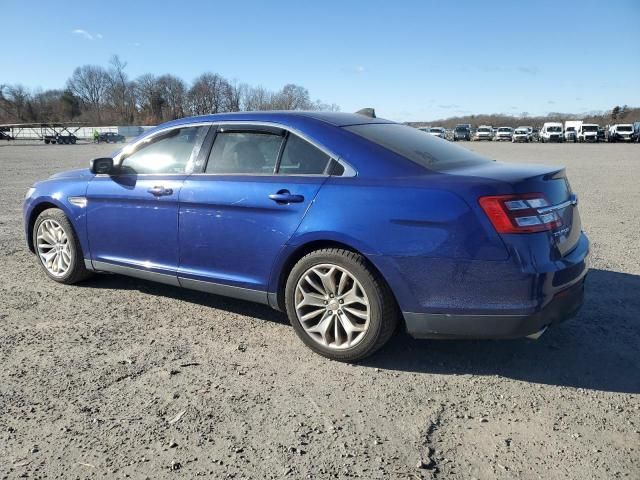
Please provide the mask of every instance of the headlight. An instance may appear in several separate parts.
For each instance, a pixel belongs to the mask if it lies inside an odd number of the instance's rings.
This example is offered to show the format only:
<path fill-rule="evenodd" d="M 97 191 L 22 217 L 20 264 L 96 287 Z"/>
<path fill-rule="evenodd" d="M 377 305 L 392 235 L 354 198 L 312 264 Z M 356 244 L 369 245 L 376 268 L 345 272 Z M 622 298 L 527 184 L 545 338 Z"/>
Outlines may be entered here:
<path fill-rule="evenodd" d="M 35 189 L 36 188 L 32 187 L 28 189 L 26 193 L 25 198 L 26 199 L 30 198 L 33 193 L 35 192 Z"/>

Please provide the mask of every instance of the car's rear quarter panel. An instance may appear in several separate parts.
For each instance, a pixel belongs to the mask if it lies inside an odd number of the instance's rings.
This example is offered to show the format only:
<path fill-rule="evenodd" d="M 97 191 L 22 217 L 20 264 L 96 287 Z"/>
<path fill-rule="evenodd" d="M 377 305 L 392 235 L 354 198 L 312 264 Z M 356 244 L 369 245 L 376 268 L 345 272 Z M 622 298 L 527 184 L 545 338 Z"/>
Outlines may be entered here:
<path fill-rule="evenodd" d="M 478 219 L 477 214 L 460 196 L 440 188 L 408 186 L 404 179 L 373 180 L 337 177 L 329 179 L 320 191 L 289 245 L 293 247 L 320 240 L 329 240 L 344 244 L 361 252 L 375 265 L 393 290 L 402 311 L 422 311 L 452 309 L 461 301 L 468 307 L 472 305 L 481 310 L 489 308 L 494 302 L 504 309 L 505 288 L 509 288 L 519 299 L 528 298 L 528 290 L 531 286 L 525 275 L 508 260 L 509 255 L 501 239 Z M 513 308 L 530 308 L 520 303 Z"/>

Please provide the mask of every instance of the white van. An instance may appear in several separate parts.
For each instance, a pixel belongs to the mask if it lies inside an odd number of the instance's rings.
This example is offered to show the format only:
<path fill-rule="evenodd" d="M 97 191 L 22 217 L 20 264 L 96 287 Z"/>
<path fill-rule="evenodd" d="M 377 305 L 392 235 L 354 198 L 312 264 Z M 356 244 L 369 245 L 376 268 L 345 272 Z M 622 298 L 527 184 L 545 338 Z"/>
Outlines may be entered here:
<path fill-rule="evenodd" d="M 608 134 L 608 142 L 616 142 L 620 141 L 627 142 L 631 142 L 633 138 L 633 133 L 634 129 L 632 124 L 616 124 L 609 127 Z"/>
<path fill-rule="evenodd" d="M 565 141 L 570 141 L 577 142 L 577 133 L 579 129 L 583 122 L 584 121 L 565 121 L 564 128 L 564 137 Z"/>
<path fill-rule="evenodd" d="M 598 133 L 599 125 L 595 124 L 586 124 L 582 123 L 579 127 L 576 138 L 578 142 L 589 142 L 598 143 Z"/>
<path fill-rule="evenodd" d="M 545 122 L 543 127 L 539 134 L 539 138 L 542 143 L 551 142 L 561 142 L 564 140 L 563 133 L 563 127 L 562 123 L 558 122 Z"/>

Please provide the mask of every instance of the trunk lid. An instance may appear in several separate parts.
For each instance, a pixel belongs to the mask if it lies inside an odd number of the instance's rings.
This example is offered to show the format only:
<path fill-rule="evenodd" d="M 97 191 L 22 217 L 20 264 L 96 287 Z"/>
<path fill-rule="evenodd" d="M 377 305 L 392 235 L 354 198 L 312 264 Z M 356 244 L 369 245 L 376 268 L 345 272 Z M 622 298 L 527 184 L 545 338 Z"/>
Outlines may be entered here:
<path fill-rule="evenodd" d="M 548 205 L 536 208 L 533 215 L 543 215 L 552 214 L 561 221 L 548 231 L 540 232 L 546 234 L 549 240 L 551 248 L 556 252 L 556 257 L 563 257 L 575 248 L 580 238 L 581 230 L 581 223 L 577 205 L 577 197 L 572 191 L 564 167 L 555 167 L 540 165 L 515 165 L 498 162 L 492 162 L 448 171 L 449 174 L 477 177 L 480 181 L 477 189 L 474 189 L 475 198 L 470 198 L 468 202 L 478 205 L 479 197 L 485 195 L 512 195 L 541 193 L 547 201 Z M 521 237 L 528 233 L 502 234 L 504 242 L 509 244 L 509 237 L 514 235 Z"/>

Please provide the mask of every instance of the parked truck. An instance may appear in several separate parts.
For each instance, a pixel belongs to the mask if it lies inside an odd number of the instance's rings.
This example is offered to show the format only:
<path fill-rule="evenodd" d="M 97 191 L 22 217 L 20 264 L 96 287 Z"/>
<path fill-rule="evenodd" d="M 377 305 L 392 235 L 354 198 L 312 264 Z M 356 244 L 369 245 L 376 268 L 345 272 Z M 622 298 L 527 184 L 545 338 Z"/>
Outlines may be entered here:
<path fill-rule="evenodd" d="M 77 138 L 75 135 L 71 134 L 64 135 L 60 134 L 53 135 L 45 135 L 43 138 L 45 144 L 76 144 Z"/>

